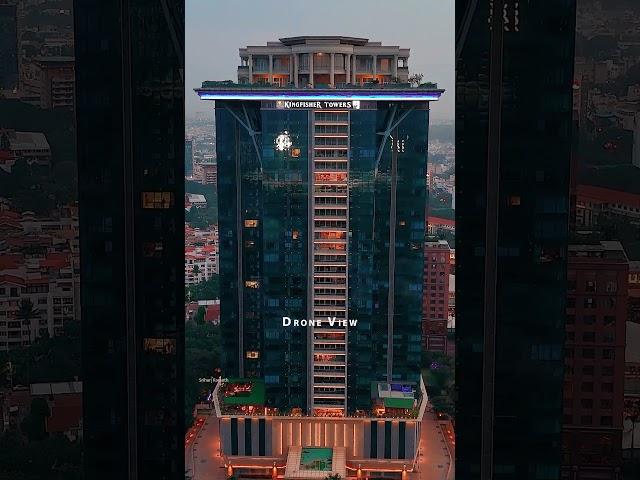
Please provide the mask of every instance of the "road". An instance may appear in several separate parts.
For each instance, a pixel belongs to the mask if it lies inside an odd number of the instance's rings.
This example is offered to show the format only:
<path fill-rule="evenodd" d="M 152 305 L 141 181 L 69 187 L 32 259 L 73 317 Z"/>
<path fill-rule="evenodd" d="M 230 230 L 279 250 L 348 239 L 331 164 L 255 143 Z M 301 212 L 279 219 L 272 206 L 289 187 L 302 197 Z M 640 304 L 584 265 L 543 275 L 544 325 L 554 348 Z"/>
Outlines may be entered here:
<path fill-rule="evenodd" d="M 220 440 L 218 419 L 213 415 L 200 415 L 197 420 L 194 426 L 187 432 L 185 440 L 185 474 L 190 475 L 193 480 L 225 480 L 227 477 L 222 457 L 220 455 Z"/>
<path fill-rule="evenodd" d="M 413 479 L 418 480 L 451 480 L 455 479 L 455 466 L 451 459 L 456 457 L 450 456 L 449 447 L 455 444 L 453 439 L 446 440 L 446 430 L 441 429 L 441 421 L 438 420 L 435 414 L 428 411 L 424 415 L 421 428 L 420 450 L 417 465 L 417 475 L 413 475 Z"/>

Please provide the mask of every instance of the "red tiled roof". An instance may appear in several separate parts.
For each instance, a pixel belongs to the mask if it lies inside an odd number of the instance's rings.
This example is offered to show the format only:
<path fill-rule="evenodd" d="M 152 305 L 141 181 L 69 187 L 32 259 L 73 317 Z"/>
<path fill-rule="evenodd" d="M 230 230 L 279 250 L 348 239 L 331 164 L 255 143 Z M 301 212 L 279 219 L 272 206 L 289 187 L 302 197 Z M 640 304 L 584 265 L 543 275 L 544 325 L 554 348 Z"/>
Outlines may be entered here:
<path fill-rule="evenodd" d="M 69 257 L 69 253 L 62 253 L 56 252 L 54 253 L 49 253 L 46 258 L 40 261 L 40 266 L 50 268 L 63 268 L 70 265 Z"/>
<path fill-rule="evenodd" d="M 82 393 L 65 393 L 63 394 L 55 394 L 53 398 L 53 403 L 50 416 L 45 419 L 45 423 L 46 431 L 50 433 L 62 433 L 80 426 L 82 415 Z"/>
<path fill-rule="evenodd" d="M 217 305 L 207 305 L 206 307 L 205 316 L 204 320 L 207 322 L 211 322 L 218 321 L 220 317 L 220 306 L 219 304 Z"/>
<path fill-rule="evenodd" d="M 51 415 L 45 419 L 45 428 L 48 433 L 63 433 L 72 429 L 79 428 L 82 415 L 82 404 L 60 405 L 58 403 L 58 399 L 56 399 L 55 404 L 51 409 Z"/>
<path fill-rule="evenodd" d="M 591 201 L 595 203 L 610 203 L 621 204 L 638 208 L 640 208 L 640 195 L 601 187 L 580 184 L 576 186 L 576 194 L 578 198 L 583 198 Z"/>
<path fill-rule="evenodd" d="M 22 230 L 22 227 L 19 221 L 13 219 L 7 218 L 2 218 L 0 215 L 0 226 L 10 227 L 11 228 L 17 230 Z"/>
<path fill-rule="evenodd" d="M 22 254 L 18 253 L 13 253 L 15 254 L 10 254 L 0 255 L 0 270 L 17 269 L 23 263 L 24 259 Z"/>
<path fill-rule="evenodd" d="M 5 283 L 10 283 L 23 286 L 25 285 L 25 283 L 24 279 L 11 275 L 0 275 L 0 284 Z"/>

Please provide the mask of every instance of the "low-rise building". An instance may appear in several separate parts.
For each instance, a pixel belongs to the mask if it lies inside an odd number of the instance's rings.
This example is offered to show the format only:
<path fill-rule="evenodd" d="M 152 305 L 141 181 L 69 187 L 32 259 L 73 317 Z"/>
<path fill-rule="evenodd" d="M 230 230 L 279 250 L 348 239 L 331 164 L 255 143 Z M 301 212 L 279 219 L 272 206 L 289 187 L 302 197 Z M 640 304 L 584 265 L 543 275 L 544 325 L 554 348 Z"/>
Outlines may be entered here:
<path fill-rule="evenodd" d="M 44 134 L 39 132 L 23 132 L 12 130 L 0 130 L 0 168 L 6 172 L 11 173 L 13 166 L 18 162 L 24 161 L 28 165 L 49 166 L 51 159 L 51 149 Z"/>

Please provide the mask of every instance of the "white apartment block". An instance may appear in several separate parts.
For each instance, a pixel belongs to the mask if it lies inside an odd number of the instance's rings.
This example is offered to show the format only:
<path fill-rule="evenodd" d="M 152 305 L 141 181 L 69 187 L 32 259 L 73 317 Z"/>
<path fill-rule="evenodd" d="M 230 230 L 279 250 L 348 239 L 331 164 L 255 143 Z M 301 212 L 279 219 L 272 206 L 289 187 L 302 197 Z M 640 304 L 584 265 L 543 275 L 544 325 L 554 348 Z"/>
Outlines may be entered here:
<path fill-rule="evenodd" d="M 64 324 L 77 318 L 76 309 L 78 305 L 76 282 L 70 268 L 61 268 L 55 278 L 51 278 L 36 271 L 32 268 L 22 268 L 18 270 L 5 270 L 0 277 L 0 352 L 30 345 L 35 339 L 47 334 L 51 337 L 62 334 Z M 15 316 L 23 299 L 29 299 L 37 313 L 29 323 L 25 323 Z"/>
<path fill-rule="evenodd" d="M 195 252 L 185 254 L 185 284 L 188 286 L 200 283 L 209 279 L 214 275 L 218 273 L 218 265 L 217 252 L 208 253 L 197 251 Z"/>
<path fill-rule="evenodd" d="M 333 36 L 300 36 L 280 39 L 276 42 L 268 42 L 266 46 L 248 46 L 239 50 L 241 64 L 238 68 L 238 83 L 267 83 L 281 86 L 292 85 L 299 87 L 326 85 L 337 87 L 346 84 L 359 85 L 376 80 L 381 84 L 388 83 L 406 83 L 409 77 L 408 64 L 410 50 L 396 46 L 386 46 L 379 42 L 372 42 L 364 38 Z"/>

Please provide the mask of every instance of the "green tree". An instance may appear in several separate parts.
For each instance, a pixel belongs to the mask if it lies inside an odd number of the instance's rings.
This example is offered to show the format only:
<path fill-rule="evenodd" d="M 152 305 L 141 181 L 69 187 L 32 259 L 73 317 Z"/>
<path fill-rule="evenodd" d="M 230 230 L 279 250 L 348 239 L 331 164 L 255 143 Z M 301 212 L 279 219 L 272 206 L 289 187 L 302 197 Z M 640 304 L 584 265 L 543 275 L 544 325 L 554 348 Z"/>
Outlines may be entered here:
<path fill-rule="evenodd" d="M 185 302 L 205 300 L 211 300 L 220 298 L 219 287 L 219 276 L 215 274 L 209 277 L 209 279 L 194 285 L 185 288 Z"/>
<path fill-rule="evenodd" d="M 46 400 L 42 398 L 36 398 L 32 400 L 29 414 L 26 416 L 21 425 L 22 431 L 26 434 L 30 441 L 38 441 L 44 439 L 47 435 L 45 428 L 45 418 L 51 414 Z"/>
<path fill-rule="evenodd" d="M 195 323 L 199 325 L 203 325 L 205 321 L 206 309 L 204 306 L 199 306 L 194 318 Z"/>
<path fill-rule="evenodd" d="M 424 75 L 420 73 L 416 73 L 414 74 L 408 78 L 410 84 L 413 85 L 417 86 L 421 83 L 424 76 Z"/>
<path fill-rule="evenodd" d="M 29 298 L 21 299 L 18 304 L 18 309 L 16 312 L 16 318 L 21 320 L 24 325 L 31 326 L 31 320 L 39 317 L 39 311 L 34 306 L 32 302 Z"/>
<path fill-rule="evenodd" d="M 341 475 L 336 473 L 337 474 L 330 474 L 325 477 L 325 480 L 341 480 Z"/>
<path fill-rule="evenodd" d="M 214 376 L 220 365 L 220 331 L 219 326 L 210 323 L 198 324 L 194 321 L 187 321 L 185 327 L 185 428 L 189 428 L 193 422 L 192 414 L 194 406 L 205 397 L 212 384 L 199 384 L 199 378 Z"/>

